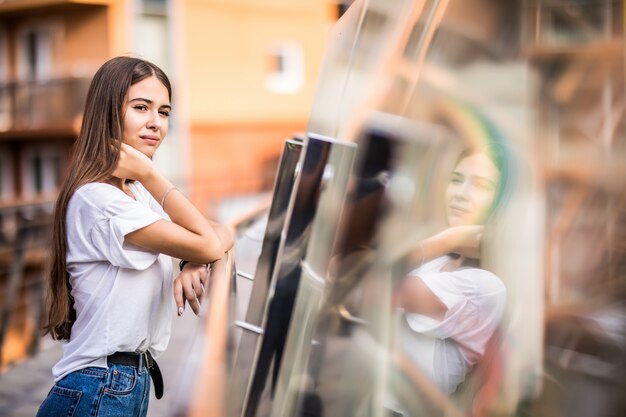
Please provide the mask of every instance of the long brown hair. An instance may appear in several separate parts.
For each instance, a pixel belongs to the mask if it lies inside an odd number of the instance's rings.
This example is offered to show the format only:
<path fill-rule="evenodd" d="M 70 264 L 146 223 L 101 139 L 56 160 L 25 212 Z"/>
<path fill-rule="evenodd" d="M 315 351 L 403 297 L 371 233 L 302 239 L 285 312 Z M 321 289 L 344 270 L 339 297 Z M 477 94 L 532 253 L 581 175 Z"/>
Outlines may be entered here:
<path fill-rule="evenodd" d="M 67 249 L 66 218 L 67 207 L 72 196 L 78 187 L 88 183 L 105 181 L 111 178 L 118 162 L 122 138 L 124 116 L 123 111 L 125 99 L 130 86 L 150 76 L 156 76 L 167 89 L 171 101 L 171 85 L 165 73 L 154 64 L 140 59 L 122 56 L 114 58 L 104 63 L 95 74 L 88 91 L 80 133 L 74 145 L 68 175 L 61 188 L 56 203 L 54 216 L 51 259 L 46 300 L 47 312 L 47 323 L 43 326 L 44 334 L 50 333 L 55 340 L 69 339 L 72 326 L 76 319 L 76 315 L 66 262 Z"/>

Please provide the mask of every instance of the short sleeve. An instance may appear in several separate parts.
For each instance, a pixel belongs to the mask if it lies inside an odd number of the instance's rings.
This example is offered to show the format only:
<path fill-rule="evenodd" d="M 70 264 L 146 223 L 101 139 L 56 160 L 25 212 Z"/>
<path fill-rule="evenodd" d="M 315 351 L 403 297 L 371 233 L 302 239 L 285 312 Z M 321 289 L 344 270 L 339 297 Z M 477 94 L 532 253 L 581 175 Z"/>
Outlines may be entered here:
<path fill-rule="evenodd" d="M 84 205 L 90 207 L 92 211 L 96 210 L 98 214 L 91 225 L 84 228 L 86 240 L 100 259 L 106 259 L 114 266 L 139 270 L 146 269 L 156 261 L 159 253 L 125 242 L 125 236 L 130 233 L 143 228 L 163 218 L 140 201 L 136 201 L 114 187 L 104 184 L 91 184 L 91 187 L 84 187 L 77 190 L 78 198 L 84 199 Z"/>
<path fill-rule="evenodd" d="M 449 272 L 426 273 L 414 278 L 422 280 L 425 284 L 447 308 L 446 314 L 442 320 L 437 320 L 418 314 L 407 314 L 407 322 L 414 331 L 430 335 L 442 339 L 449 338 L 456 339 L 477 324 L 478 316 L 475 304 L 470 302 L 473 292 L 470 282 L 457 271 Z"/>

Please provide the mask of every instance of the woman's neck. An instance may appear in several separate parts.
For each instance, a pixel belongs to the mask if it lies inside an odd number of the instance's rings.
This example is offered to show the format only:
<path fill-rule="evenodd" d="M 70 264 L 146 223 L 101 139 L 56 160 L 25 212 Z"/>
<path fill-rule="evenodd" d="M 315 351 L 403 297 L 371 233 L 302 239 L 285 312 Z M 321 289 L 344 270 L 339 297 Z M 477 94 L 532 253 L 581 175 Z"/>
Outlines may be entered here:
<path fill-rule="evenodd" d="M 454 258 L 447 262 L 441 271 L 446 271 L 448 272 L 456 270 L 463 267 L 480 267 L 480 259 L 469 258 L 461 255 L 457 258 Z"/>
<path fill-rule="evenodd" d="M 126 183 L 126 179 L 115 177 L 111 177 L 108 182 L 112 185 L 122 190 L 128 189 L 127 188 Z"/>
<path fill-rule="evenodd" d="M 112 185 L 118 188 L 128 195 L 132 198 L 136 200 L 136 199 L 133 193 L 127 184 L 126 179 L 122 178 L 115 177 L 111 177 L 108 182 Z"/>

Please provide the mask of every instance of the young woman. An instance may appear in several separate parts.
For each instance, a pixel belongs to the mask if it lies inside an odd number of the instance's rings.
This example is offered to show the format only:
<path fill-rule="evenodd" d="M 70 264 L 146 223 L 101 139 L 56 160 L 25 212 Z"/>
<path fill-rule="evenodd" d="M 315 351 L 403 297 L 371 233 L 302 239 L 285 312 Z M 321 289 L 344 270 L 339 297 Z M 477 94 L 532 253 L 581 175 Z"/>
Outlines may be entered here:
<path fill-rule="evenodd" d="M 208 221 L 156 168 L 151 159 L 167 134 L 170 110 L 171 88 L 167 76 L 154 64 L 132 57 L 117 57 L 106 62 L 96 73 L 89 88 L 80 134 L 76 142 L 67 178 L 57 200 L 53 230 L 52 263 L 48 284 L 48 320 L 44 330 L 58 340 L 64 341 L 62 358 L 53 368 L 55 384 L 40 408 L 38 416 L 146 416 L 152 374 L 157 398 L 162 394 L 162 381 L 154 360 L 167 347 L 174 310 L 174 294 L 179 316 L 183 313 L 186 301 L 197 314 L 207 274 L 205 265 L 221 258 L 233 245 L 233 234 L 225 227 Z M 173 281 L 171 256 L 189 261 L 182 273 Z"/>
<path fill-rule="evenodd" d="M 400 342 L 405 352 L 412 360 L 444 393 L 452 394 L 484 353 L 488 342 L 498 327 L 504 312 L 506 293 L 504 285 L 497 276 L 481 267 L 479 247 L 485 221 L 494 214 L 496 207 L 500 204 L 508 175 L 502 149 L 493 146 L 464 152 L 455 166 L 445 193 L 446 215 L 450 228 L 422 241 L 415 253 L 417 263 L 420 267 L 410 272 L 398 291 L 398 303 L 404 310 L 403 321 L 400 332 Z"/>

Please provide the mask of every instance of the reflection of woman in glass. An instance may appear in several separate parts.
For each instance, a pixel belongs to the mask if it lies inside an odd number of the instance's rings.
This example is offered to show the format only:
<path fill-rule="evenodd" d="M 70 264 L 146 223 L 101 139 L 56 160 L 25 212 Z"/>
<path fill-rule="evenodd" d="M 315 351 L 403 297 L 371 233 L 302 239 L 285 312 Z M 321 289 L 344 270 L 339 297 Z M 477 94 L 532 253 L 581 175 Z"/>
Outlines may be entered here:
<path fill-rule="evenodd" d="M 398 303 L 405 310 L 400 333 L 400 342 L 409 357 L 424 372 L 446 393 L 452 394 L 484 353 L 488 342 L 498 327 L 504 311 L 506 295 L 505 287 L 497 276 L 481 267 L 479 249 L 484 225 L 501 201 L 506 180 L 506 165 L 503 150 L 494 144 L 478 149 L 465 150 L 459 159 L 453 171 L 445 192 L 446 216 L 450 227 L 435 235 L 421 241 L 415 254 L 417 263 L 420 267 L 410 272 L 398 290 Z"/>

